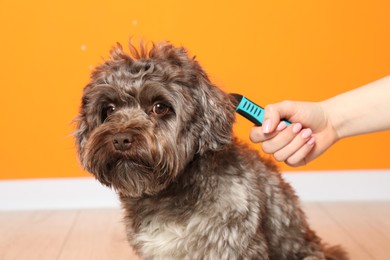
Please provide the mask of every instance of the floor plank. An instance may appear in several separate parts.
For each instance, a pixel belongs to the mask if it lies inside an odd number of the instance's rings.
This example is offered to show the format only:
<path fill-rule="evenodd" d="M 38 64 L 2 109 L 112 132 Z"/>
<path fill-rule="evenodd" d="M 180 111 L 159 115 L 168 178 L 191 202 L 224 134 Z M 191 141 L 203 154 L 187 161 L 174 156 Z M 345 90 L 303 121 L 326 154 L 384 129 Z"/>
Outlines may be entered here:
<path fill-rule="evenodd" d="M 382 210 L 375 210 L 375 208 L 371 208 L 371 212 L 366 209 L 370 207 L 367 203 L 334 203 L 332 204 L 322 204 L 321 206 L 338 225 L 342 227 L 359 245 L 364 250 L 370 255 L 371 259 L 390 259 L 390 239 L 384 234 L 390 232 L 383 226 L 376 221 L 381 218 Z M 386 210 L 390 205 L 387 203 L 382 205 L 381 209 Z"/>
<path fill-rule="evenodd" d="M 20 241 L 21 232 L 20 231 L 23 227 L 29 223 L 33 214 L 32 212 L 25 212 L 22 214 L 18 212 L 7 212 L 5 213 L 0 213 L 0 259 L 5 259 L 6 255 L 11 251 L 12 245 L 17 244 L 17 241 Z"/>
<path fill-rule="evenodd" d="M 10 259 L 49 260 L 56 259 L 71 227 L 74 223 L 78 211 L 38 211 L 34 212 L 21 212 L 1 213 L 0 233 L 1 241 L 0 259 Z M 8 228 L 11 222 L 12 227 Z"/>
<path fill-rule="evenodd" d="M 384 235 L 387 239 L 388 240 L 390 240 L 390 202 L 377 202 L 373 203 L 368 203 L 364 204 L 363 211 L 364 209 L 365 214 L 370 214 L 370 219 L 371 224 L 375 225 L 375 228 Z"/>
<path fill-rule="evenodd" d="M 74 226 L 73 227 L 62 250 L 58 259 L 62 260 L 75 259 L 92 259 L 97 260 L 102 259 L 129 259 L 134 260 L 138 259 L 131 249 L 126 239 L 124 227 L 120 210 L 85 210 L 81 211 Z"/>
<path fill-rule="evenodd" d="M 357 260 L 362 260 L 375 259 L 365 249 L 360 246 L 359 242 L 350 235 L 344 228 L 331 218 L 329 217 L 328 213 L 321 207 L 323 203 L 305 203 L 303 207 L 308 219 L 310 226 L 324 242 L 330 245 L 340 245 L 348 252 L 350 259 Z"/>

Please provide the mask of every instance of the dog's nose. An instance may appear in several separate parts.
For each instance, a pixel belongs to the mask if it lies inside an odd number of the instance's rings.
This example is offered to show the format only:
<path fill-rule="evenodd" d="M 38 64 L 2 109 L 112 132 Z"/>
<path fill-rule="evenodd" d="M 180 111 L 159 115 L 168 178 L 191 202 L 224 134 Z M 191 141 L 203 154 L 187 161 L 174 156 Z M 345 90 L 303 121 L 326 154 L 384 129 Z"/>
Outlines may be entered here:
<path fill-rule="evenodd" d="M 118 133 L 113 136 L 113 144 L 116 150 L 125 151 L 129 149 L 131 145 L 132 141 L 132 139 L 130 135 L 125 133 Z"/>

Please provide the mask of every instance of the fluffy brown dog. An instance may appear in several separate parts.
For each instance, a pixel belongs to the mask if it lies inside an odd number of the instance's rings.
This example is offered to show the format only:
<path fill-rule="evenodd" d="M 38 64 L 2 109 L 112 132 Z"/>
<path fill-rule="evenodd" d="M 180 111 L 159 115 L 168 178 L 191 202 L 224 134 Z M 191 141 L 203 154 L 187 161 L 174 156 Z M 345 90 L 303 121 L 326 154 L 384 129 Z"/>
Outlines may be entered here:
<path fill-rule="evenodd" d="M 234 107 L 229 96 L 211 83 L 206 74 L 195 59 L 188 57 L 185 48 L 176 48 L 167 43 L 160 43 L 148 49 L 142 45 L 139 50 L 130 44 L 131 55 L 125 54 L 120 44 L 111 51 L 111 58 L 93 71 L 90 82 L 84 90 L 76 134 L 78 149 L 82 165 L 102 183 L 117 190 L 124 209 L 128 240 L 142 258 L 149 259 L 348 259 L 339 247 L 326 248 L 308 225 L 293 190 L 281 177 L 274 166 L 260 157 L 257 153 L 231 136 L 235 115 Z"/>

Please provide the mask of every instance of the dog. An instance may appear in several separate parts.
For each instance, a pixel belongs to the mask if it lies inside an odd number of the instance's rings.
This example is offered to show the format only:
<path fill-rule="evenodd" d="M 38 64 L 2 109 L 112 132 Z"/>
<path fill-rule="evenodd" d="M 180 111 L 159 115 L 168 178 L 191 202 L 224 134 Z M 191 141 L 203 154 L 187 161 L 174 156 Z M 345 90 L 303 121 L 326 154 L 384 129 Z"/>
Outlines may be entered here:
<path fill-rule="evenodd" d="M 124 210 L 124 219 L 128 241 L 140 257 L 144 259 L 302 259 L 349 259 L 340 246 L 327 247 L 309 227 L 294 191 L 283 179 L 274 164 L 233 136 L 232 129 L 235 118 L 235 106 L 229 95 L 213 84 L 196 59 L 190 56 L 185 48 L 174 46 L 168 42 L 160 42 L 151 45 L 141 43 L 139 47 L 129 43 L 130 53 L 126 53 L 119 43 L 110 51 L 111 57 L 93 70 L 89 84 L 84 88 L 75 137 L 79 156 L 82 166 L 96 177 L 97 181 L 116 190 Z"/>

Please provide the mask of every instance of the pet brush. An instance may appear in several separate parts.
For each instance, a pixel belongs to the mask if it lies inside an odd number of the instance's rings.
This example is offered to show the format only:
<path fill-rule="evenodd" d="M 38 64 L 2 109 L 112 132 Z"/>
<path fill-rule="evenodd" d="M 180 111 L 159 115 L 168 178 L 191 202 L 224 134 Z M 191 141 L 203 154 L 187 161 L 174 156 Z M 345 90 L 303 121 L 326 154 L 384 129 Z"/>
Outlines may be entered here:
<path fill-rule="evenodd" d="M 255 124 L 255 125 L 260 126 L 262 125 L 264 118 L 264 108 L 251 101 L 242 95 L 233 93 L 234 94 L 230 94 L 234 99 L 233 101 L 236 106 L 236 112 L 249 120 Z M 287 124 L 285 125 L 290 125 L 292 123 L 288 121 L 283 119 L 283 121 Z"/>

